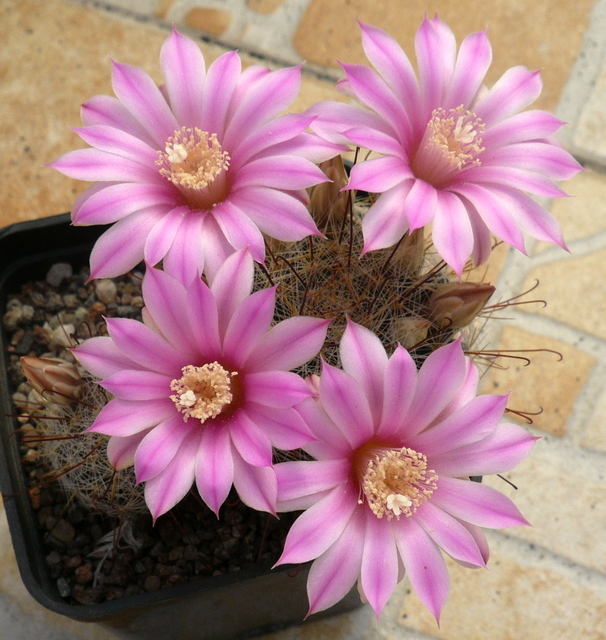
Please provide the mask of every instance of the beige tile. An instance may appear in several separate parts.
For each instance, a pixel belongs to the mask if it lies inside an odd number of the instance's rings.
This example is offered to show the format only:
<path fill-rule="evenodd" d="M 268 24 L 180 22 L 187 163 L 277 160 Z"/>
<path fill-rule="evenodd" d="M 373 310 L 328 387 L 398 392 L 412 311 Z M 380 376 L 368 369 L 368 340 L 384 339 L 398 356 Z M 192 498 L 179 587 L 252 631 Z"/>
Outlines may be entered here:
<path fill-rule="evenodd" d="M 193 8 L 185 16 L 184 21 L 187 26 L 213 36 L 220 36 L 228 29 L 231 23 L 231 16 L 230 12 L 222 9 L 204 8 Z"/>
<path fill-rule="evenodd" d="M 606 162 L 606 67 L 603 67 L 592 85 L 591 92 L 582 109 L 572 140 L 574 147 L 580 151 L 583 156 L 602 163 Z"/>
<path fill-rule="evenodd" d="M 604 275 L 604 266 L 606 262 L 606 250 L 602 249 L 584 256 L 576 257 L 567 257 L 562 260 L 540 266 L 530 272 L 524 284 L 525 288 L 531 287 L 538 278 L 540 285 L 537 294 L 549 304 L 544 308 L 536 309 L 536 313 L 548 317 L 572 327 L 589 333 L 602 339 L 606 339 L 606 279 Z"/>
<path fill-rule="evenodd" d="M 499 550 L 497 544 L 492 543 L 493 552 L 488 571 L 464 569 L 448 558 L 451 580 L 451 593 L 444 609 L 439 629 L 414 592 L 409 594 L 403 599 L 399 622 L 403 627 L 431 634 L 443 640 L 606 640 L 606 632 L 602 624 L 606 614 L 606 595 L 583 586 L 570 577 L 562 575 L 546 566 L 527 566 L 507 549 Z"/>
<path fill-rule="evenodd" d="M 606 453 L 606 393 L 604 393 L 595 405 L 592 417 L 591 417 L 581 443 L 586 448 Z"/>
<path fill-rule="evenodd" d="M 578 396 L 586 383 L 589 375 L 596 363 L 595 359 L 563 342 L 558 340 L 528 332 L 518 327 L 505 326 L 497 349 L 505 351 L 512 351 L 511 355 L 531 359 L 531 364 L 527 366 L 526 360 L 504 357 L 497 360 L 497 366 L 489 370 L 484 378 L 482 387 L 484 393 L 511 393 L 507 407 L 516 410 L 531 413 L 542 412 L 532 418 L 535 427 L 557 437 L 565 435 L 568 420 Z M 548 351 L 540 352 L 541 349 L 554 351 L 562 355 L 563 359 L 559 363 L 559 356 Z M 516 415 L 510 414 L 513 420 Z M 539 295 L 544 296 L 542 290 Z"/>
<path fill-rule="evenodd" d="M 588 14 L 594 0 L 584 0 L 563 3 L 558 0 L 545 0 L 528 4 L 525 0 L 488 0 L 481 3 L 469 1 L 448 3 L 438 0 L 370 3 L 365 0 L 312 0 L 295 36 L 294 45 L 303 57 L 324 66 L 335 66 L 335 58 L 347 62 L 366 62 L 361 47 L 357 19 L 389 30 L 412 58 L 414 35 L 426 11 L 431 17 L 437 10 L 441 18 L 452 27 L 459 41 L 469 33 L 487 28 L 493 48 L 493 65 L 486 79 L 492 85 L 507 68 L 521 64 L 533 69 L 543 69 L 544 91 L 536 105 L 542 108 L 554 109 L 567 77 L 571 66 L 579 52 L 583 33 L 588 21 Z"/>
<path fill-rule="evenodd" d="M 254 11 L 264 14 L 270 14 L 274 12 L 283 5 L 285 0 L 246 0 L 246 5 Z"/>

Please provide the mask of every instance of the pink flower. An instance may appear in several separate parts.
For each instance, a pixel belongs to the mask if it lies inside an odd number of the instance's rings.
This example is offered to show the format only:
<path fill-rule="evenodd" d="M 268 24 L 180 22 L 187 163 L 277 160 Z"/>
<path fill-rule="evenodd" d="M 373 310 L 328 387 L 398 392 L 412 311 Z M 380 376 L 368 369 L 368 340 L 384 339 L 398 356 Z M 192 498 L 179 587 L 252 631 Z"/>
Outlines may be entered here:
<path fill-rule="evenodd" d="M 112 84 L 117 98 L 97 95 L 82 106 L 83 127 L 75 130 L 92 148 L 69 152 L 50 165 L 70 177 L 97 182 L 76 201 L 72 214 L 74 224 L 85 225 L 117 223 L 98 240 L 91 257 L 91 277 L 112 277 L 127 272 L 143 259 L 153 265 L 164 259 L 164 269 L 184 282 L 191 281 L 201 269 L 212 275 L 230 252 L 248 246 L 255 260 L 262 262 L 265 254 L 263 234 L 290 242 L 319 232 L 306 208 L 306 188 L 328 180 L 314 163 L 333 156 L 338 148 L 305 131 L 314 118 L 302 114 L 276 117 L 293 103 L 300 87 L 300 67 L 272 71 L 255 65 L 242 72 L 238 52 L 224 53 L 206 71 L 203 56 L 196 43 L 174 30 L 162 47 L 160 59 L 166 85 L 159 88 L 140 68 L 114 63 Z"/>
<path fill-rule="evenodd" d="M 489 555 L 486 540 L 480 527 L 498 528 L 529 524 L 509 499 L 490 487 L 469 481 L 469 476 L 499 473 L 509 470 L 525 456 L 535 440 L 522 427 L 500 423 L 508 396 L 488 395 L 475 397 L 479 373 L 457 342 L 442 347 L 430 355 L 419 370 L 406 350 L 399 346 L 389 359 L 379 339 L 366 328 L 349 322 L 340 346 L 344 372 L 324 363 L 318 389 L 319 399 L 307 399 L 297 408 L 318 439 L 303 448 L 317 460 L 277 464 L 279 511 L 307 509 L 292 525 L 280 563 L 301 563 L 315 559 L 308 578 L 310 613 L 322 610 L 339 601 L 355 583 L 378 615 L 405 572 L 428 610 L 438 619 L 449 590 L 448 572 L 440 548 L 465 566 L 484 567 Z"/>
<path fill-rule="evenodd" d="M 377 71 L 363 65 L 342 64 L 346 74 L 338 88 L 354 97 L 367 108 L 328 102 L 315 104 L 308 112 L 319 116 L 311 128 L 333 142 L 348 141 L 382 155 L 355 165 L 348 188 L 382 194 L 362 221 L 366 252 L 395 244 L 407 232 L 433 223 L 433 242 L 440 255 L 459 275 L 470 255 L 476 264 L 484 263 L 491 251 L 490 232 L 525 253 L 524 234 L 565 247 L 557 221 L 524 192 L 546 197 L 566 196 L 552 181 L 570 178 L 581 169 L 577 162 L 550 137 L 564 124 L 543 110 L 520 112 L 539 96 L 542 85 L 539 74 L 520 66 L 509 69 L 489 91 L 482 83 L 492 59 L 491 47 L 484 32 L 470 35 L 463 42 L 457 54 L 453 32 L 437 16 L 432 20 L 425 19 L 414 40 L 418 65 L 418 80 L 409 59 L 397 43 L 380 29 L 361 23 L 364 51 Z"/>
<path fill-rule="evenodd" d="M 276 479 L 272 464 L 272 446 L 287 450 L 297 448 L 314 437 L 293 407 L 311 394 L 305 381 L 290 370 L 316 356 L 325 338 L 328 321 L 307 317 L 293 317 L 270 328 L 274 314 L 275 288 L 261 290 L 251 295 L 253 280 L 253 260 L 245 249 L 231 255 L 217 273 L 210 287 L 198 278 L 187 288 L 165 272 L 148 267 L 142 286 L 146 303 L 144 323 L 129 319 L 107 318 L 109 337 L 92 337 L 74 350 L 75 356 L 94 375 L 103 379 L 101 385 L 115 396 L 101 411 L 89 430 L 109 435 L 108 457 L 117 469 L 134 464 L 138 482 L 145 482 L 145 499 L 155 520 L 183 498 L 194 482 L 203 500 L 217 514 L 233 483 L 242 501 L 256 510 L 275 512 Z"/>

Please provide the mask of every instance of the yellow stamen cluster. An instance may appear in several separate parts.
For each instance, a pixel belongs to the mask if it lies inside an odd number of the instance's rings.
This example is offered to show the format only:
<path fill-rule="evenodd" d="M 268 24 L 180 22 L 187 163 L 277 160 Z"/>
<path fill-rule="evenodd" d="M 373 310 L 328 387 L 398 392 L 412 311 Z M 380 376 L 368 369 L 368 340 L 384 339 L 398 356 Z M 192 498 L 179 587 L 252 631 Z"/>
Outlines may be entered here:
<path fill-rule="evenodd" d="M 237 375 L 237 372 L 227 372 L 217 361 L 199 367 L 188 365 L 182 369 L 182 377 L 172 381 L 170 387 L 176 394 L 170 396 L 179 411 L 183 413 L 185 423 L 190 418 L 199 419 L 203 424 L 207 419 L 217 417 L 224 409 L 232 403 L 233 397 L 231 386 L 231 378 Z"/>
<path fill-rule="evenodd" d="M 418 176 L 439 187 L 456 174 L 481 164 L 478 155 L 483 151 L 481 134 L 485 131 L 485 126 L 481 119 L 461 105 L 455 109 L 445 110 L 441 108 L 435 109 L 427 126 L 425 134 L 413 163 L 413 168 Z"/>
<path fill-rule="evenodd" d="M 437 487 L 436 481 L 438 477 L 433 470 L 427 470 L 427 457 L 413 449 L 403 448 L 399 450 L 391 449 L 375 454 L 369 462 L 362 483 L 362 488 L 369 506 L 378 518 L 386 516 L 389 521 L 395 516 L 398 520 L 402 514 L 408 518 L 429 498 Z"/>
<path fill-rule="evenodd" d="M 155 164 L 161 167 L 160 174 L 178 186 L 198 190 L 204 189 L 216 179 L 218 175 L 227 170 L 230 162 L 230 158 L 227 152 L 223 151 L 216 134 L 210 134 L 197 128 L 183 127 L 168 139 L 164 151 L 158 151 L 159 157 Z"/>

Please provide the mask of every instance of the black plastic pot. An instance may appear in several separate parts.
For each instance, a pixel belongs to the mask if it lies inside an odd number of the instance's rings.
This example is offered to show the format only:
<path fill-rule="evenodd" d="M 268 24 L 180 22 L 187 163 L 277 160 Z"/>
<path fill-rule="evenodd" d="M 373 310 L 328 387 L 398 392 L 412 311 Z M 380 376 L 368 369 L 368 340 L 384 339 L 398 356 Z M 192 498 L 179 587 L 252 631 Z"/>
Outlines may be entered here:
<path fill-rule="evenodd" d="M 259 564 L 247 569 L 210 578 L 203 578 L 147 594 L 140 594 L 94 605 L 76 605 L 65 602 L 49 574 L 36 514 L 31 505 L 23 472 L 15 430 L 18 426 L 12 417 L 11 389 L 7 377 L 6 333 L 2 330 L 0 356 L 0 485 L 21 577 L 30 594 L 47 609 L 79 621 L 102 623 L 125 638 L 145 640 L 231 640 L 247 638 L 302 623 L 307 611 L 306 581 L 309 567 L 282 567 L 272 572 L 267 564 Z M 7 294 L 19 292 L 21 285 L 29 280 L 41 280 L 54 262 L 70 262 L 75 268 L 87 264 L 92 245 L 103 229 L 96 227 L 71 227 L 68 214 L 49 218 L 16 224 L 0 230 L 0 309 L 5 309 Z M 360 605 L 359 596 L 355 590 L 332 609 L 312 616 L 308 620 L 347 611 Z"/>

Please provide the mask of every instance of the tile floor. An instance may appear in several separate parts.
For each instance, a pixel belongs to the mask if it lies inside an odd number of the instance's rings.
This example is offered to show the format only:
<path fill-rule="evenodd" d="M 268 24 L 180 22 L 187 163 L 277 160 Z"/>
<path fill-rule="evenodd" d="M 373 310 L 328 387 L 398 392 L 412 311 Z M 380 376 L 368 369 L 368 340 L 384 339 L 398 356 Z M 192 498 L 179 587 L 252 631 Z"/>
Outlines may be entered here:
<path fill-rule="evenodd" d="M 606 639 L 606 280 L 603 269 L 606 258 L 606 0 L 579 0 L 562 4 L 559 0 L 493 0 L 446 3 L 436 0 L 401 2 L 351 0 L 106 0 L 102 3 L 55 0 L 0 0 L 0 155 L 4 158 L 0 196 L 0 226 L 66 211 L 84 186 L 42 166 L 80 143 L 68 127 L 79 125 L 78 106 L 93 93 L 111 93 L 108 57 L 141 66 L 158 79 L 157 53 L 171 23 L 203 40 L 201 46 L 209 61 L 223 52 L 225 46 L 238 46 L 248 64 L 259 54 L 275 65 L 308 62 L 297 111 L 320 99 L 338 98 L 329 79 L 340 77 L 334 58 L 355 62 L 363 61 L 355 18 L 390 29 L 408 51 L 423 13 L 438 10 L 460 39 L 468 32 L 487 27 L 495 54 L 489 82 L 515 63 L 542 69 L 545 87 L 537 106 L 552 110 L 569 123 L 561 138 L 589 169 L 563 186 L 573 197 L 550 204 L 569 241 L 570 254 L 536 243 L 529 259 L 501 249 L 489 274 L 502 300 L 516 295 L 540 281 L 540 288 L 531 295 L 549 302 L 521 307 L 507 313 L 508 319 L 493 324 L 489 340 L 504 349 L 543 348 L 563 354 L 562 362 L 550 351 L 537 352 L 527 368 L 515 362 L 486 376 L 485 389 L 505 391 L 515 387 L 510 403 L 511 407 L 542 411 L 530 429 L 543 437 L 527 460 L 506 477 L 519 487 L 517 492 L 496 477 L 488 482 L 514 498 L 534 526 L 489 534 L 493 554 L 489 571 L 468 571 L 451 563 L 452 590 L 439 629 L 405 582 L 400 585 L 377 623 L 367 607 L 340 617 L 264 637 L 268 640 L 354 639 L 359 640 L 602 640 Z M 12 640 L 111 640 L 114 636 L 100 627 L 76 623 L 47 612 L 31 599 L 20 582 L 3 513 L 0 519 L 0 637 Z"/>

